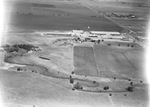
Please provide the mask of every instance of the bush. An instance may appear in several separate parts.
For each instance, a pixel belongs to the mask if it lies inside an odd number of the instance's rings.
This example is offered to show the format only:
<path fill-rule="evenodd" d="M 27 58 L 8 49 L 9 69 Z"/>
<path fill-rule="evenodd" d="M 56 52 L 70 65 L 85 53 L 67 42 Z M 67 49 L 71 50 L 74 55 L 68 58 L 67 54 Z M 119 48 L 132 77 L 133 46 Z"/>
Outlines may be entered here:
<path fill-rule="evenodd" d="M 133 87 L 129 87 L 128 86 L 127 91 L 132 92 L 133 92 Z"/>
<path fill-rule="evenodd" d="M 21 69 L 22 68 L 17 68 L 17 71 L 20 71 Z"/>
<path fill-rule="evenodd" d="M 70 78 L 70 83 L 74 84 L 72 83 L 74 83 L 74 79 Z"/>
<path fill-rule="evenodd" d="M 110 88 L 107 86 L 106 86 L 102 89 L 107 90 Z"/>

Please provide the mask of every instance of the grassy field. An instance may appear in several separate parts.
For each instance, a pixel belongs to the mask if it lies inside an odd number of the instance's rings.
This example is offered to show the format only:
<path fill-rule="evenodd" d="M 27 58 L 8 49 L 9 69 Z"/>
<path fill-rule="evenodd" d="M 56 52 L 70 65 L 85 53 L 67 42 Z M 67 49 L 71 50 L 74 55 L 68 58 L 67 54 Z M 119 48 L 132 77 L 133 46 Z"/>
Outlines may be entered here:
<path fill-rule="evenodd" d="M 100 72 L 101 72 L 101 75 L 106 76 L 111 76 L 111 73 L 113 77 L 114 76 L 118 74 L 118 76 L 134 78 L 141 79 L 139 78 L 143 79 L 144 78 L 142 74 L 143 74 L 144 70 L 142 68 L 144 61 L 142 58 L 144 54 L 143 50 L 137 47 L 135 48 L 123 48 L 125 47 L 119 48 L 111 46 L 110 47 L 104 46 L 95 46 L 94 49 L 96 62 Z"/>
<path fill-rule="evenodd" d="M 49 106 L 60 107 L 100 107 L 116 107 L 120 106 L 131 107 L 147 107 L 148 98 L 147 82 L 145 78 L 143 66 L 144 64 L 144 49 L 135 43 L 128 43 L 130 46 L 125 43 L 116 42 L 114 43 L 110 42 L 100 43 L 100 45 L 94 45 L 90 43 L 81 44 L 77 42 L 74 47 L 70 46 L 59 46 L 53 43 L 61 37 L 57 36 L 42 36 L 36 33 L 24 33 L 27 32 L 34 31 L 57 30 L 68 30 L 77 29 L 88 30 L 88 26 L 90 26 L 90 30 L 109 31 L 117 31 L 121 32 L 123 29 L 117 25 L 107 20 L 98 12 L 137 13 L 144 16 L 148 14 L 147 7 L 143 7 L 139 8 L 137 3 L 139 0 L 132 4 L 125 3 L 96 1 L 92 0 L 71 0 L 73 1 L 65 0 L 44 0 L 40 1 L 34 0 L 27 1 L 19 0 L 10 0 L 7 11 L 10 17 L 6 17 L 8 26 L 12 32 L 8 34 L 4 34 L 3 44 L 31 44 L 39 47 L 42 50 L 38 52 L 28 53 L 22 56 L 14 56 L 8 60 L 12 63 L 24 64 L 24 67 L 19 67 L 23 70 L 17 71 L 18 66 L 10 67 L 10 69 L 4 61 L 5 52 L 1 52 L 2 55 L 0 65 L 0 84 L 2 84 L 3 98 L 4 103 L 10 107 L 34 107 L 45 107 Z M 115 20 L 126 26 L 133 26 L 144 25 L 146 24 L 145 20 L 122 20 Z M 132 79 L 133 81 L 133 85 L 137 83 L 134 80 L 141 84 L 132 92 L 112 92 L 111 90 L 116 90 L 124 89 L 131 84 Z M 75 83 L 79 83 L 83 88 L 83 90 L 73 90 Z M 110 90 L 109 92 L 100 93 L 100 89 L 104 90 L 104 86 L 110 86 Z M 74 83 L 70 84 L 70 78 L 74 78 Z M 12 33 L 18 30 L 25 31 L 18 33 Z M 48 58 L 50 60 L 41 59 L 40 57 Z M 103 77 L 108 77 L 103 81 L 102 83 Z M 136 0 L 128 1 L 129 2 L 134 2 Z M 91 9 L 95 9 L 97 12 L 95 12 Z M 75 74 L 71 74 L 73 70 Z M 126 0 L 120 0 L 123 2 Z M 109 47 L 108 44 L 112 44 Z M 135 46 L 131 47 L 131 44 Z M 107 79 L 112 81 L 106 81 Z M 118 43 L 121 44 L 119 47 Z M 7 68 L 9 69 L 2 69 Z"/>
<path fill-rule="evenodd" d="M 141 19 L 135 20 L 120 19 L 116 18 L 118 19 L 112 18 L 112 20 L 113 20 L 119 24 L 129 28 L 130 29 L 138 33 L 139 32 L 145 32 L 147 29 L 147 24 L 149 20 L 145 17 L 149 16 L 150 5 L 148 1 L 147 0 L 141 1 L 137 0 L 139 1 L 132 0 L 134 1 L 122 0 L 117 1 L 119 2 L 109 1 L 105 1 L 101 0 L 97 1 L 93 1 L 87 0 L 88 1 L 82 0 L 78 1 L 82 4 L 83 4 L 100 13 L 106 13 L 110 12 L 115 13 L 120 13 L 135 14 L 136 16 L 140 16 Z M 142 35 L 140 36 L 144 36 L 146 35 Z"/>
<path fill-rule="evenodd" d="M 90 10 L 86 7 L 76 3 L 77 2 L 70 3 L 66 2 L 54 3 L 56 2 L 52 2 L 48 4 L 51 5 L 55 6 L 55 8 L 49 8 L 45 7 L 35 6 L 31 3 L 16 3 L 14 6 L 14 7 L 11 12 L 11 19 L 9 23 L 9 25 L 10 25 L 19 29 L 38 30 L 69 30 L 78 29 L 87 30 L 89 25 L 91 30 L 110 31 L 122 31 L 122 28 L 119 27 L 98 14 Z M 91 16 L 97 16 L 96 18 Z"/>
<path fill-rule="evenodd" d="M 147 1 L 123 1 L 123 0 L 119 2 L 107 1 L 98 1 L 100 2 L 94 1 L 85 0 L 73 1 L 62 1 L 58 0 L 54 1 L 54 0 L 49 1 L 45 0 L 41 2 L 37 2 L 32 0 L 27 2 L 18 0 L 19 1 L 11 2 L 8 6 L 9 8 L 12 7 L 12 9 L 7 9 L 12 11 L 11 12 L 7 14 L 11 14 L 10 16 L 8 15 L 10 17 L 8 26 L 12 27 L 9 29 L 14 29 L 14 28 L 26 30 L 33 30 L 31 31 L 40 30 L 66 30 L 79 29 L 88 30 L 87 28 L 89 25 L 91 30 L 110 31 L 117 31 L 121 32 L 123 29 L 116 25 L 116 24 L 109 21 L 103 17 L 100 13 L 114 12 L 119 13 L 127 13 L 140 15 L 141 18 L 146 18 L 149 14 L 149 4 L 147 4 Z M 121 19 L 112 19 L 115 21 L 121 24 L 138 33 L 139 31 L 141 32 L 145 32 L 147 28 L 146 24 L 147 24 L 148 20 L 146 19 L 131 20 Z M 141 7 L 139 7 L 139 6 L 141 2 Z M 98 11 L 96 12 L 92 11 L 94 10 Z M 96 16 L 97 17 L 92 17 L 92 16 Z"/>
<path fill-rule="evenodd" d="M 98 71 L 95 60 L 94 51 L 93 53 L 93 48 L 91 47 L 83 47 L 75 46 L 74 49 L 74 62 L 75 70 L 75 74 L 79 75 L 90 76 L 99 76 Z"/>
<path fill-rule="evenodd" d="M 34 74 L 28 73 L 10 72 L 1 70 L 0 73 L 4 76 L 0 79 L 3 81 L 3 88 L 5 92 L 4 102 L 14 104 L 31 105 L 36 105 L 40 107 L 54 106 L 60 107 L 64 106 L 68 107 L 72 106 L 79 107 L 84 106 L 89 107 L 96 106 L 94 107 L 99 107 L 99 105 L 102 105 L 104 107 L 111 107 L 112 105 L 108 98 L 107 94 L 91 94 L 73 91 L 66 88 L 68 81 L 62 80 L 64 81 L 51 78 L 46 78 L 42 76 Z M 65 85 L 65 87 L 61 86 L 64 85 Z"/>
<path fill-rule="evenodd" d="M 21 106 L 30 105 L 40 106 L 45 107 L 52 104 L 55 106 L 60 106 L 64 105 L 69 104 L 69 106 L 74 105 L 81 107 L 83 106 L 90 107 L 99 107 L 100 104 L 103 107 L 111 107 L 124 104 L 128 107 L 131 105 L 142 106 L 147 106 L 147 91 L 145 86 L 141 86 L 135 89 L 135 91 L 131 93 L 129 92 L 108 92 L 100 93 L 99 90 L 103 90 L 104 86 L 110 86 L 110 90 L 121 90 L 125 88 L 130 84 L 129 78 L 138 80 L 138 84 L 141 80 L 145 84 L 146 82 L 142 74 L 143 74 L 142 64 L 143 50 L 142 48 L 137 46 L 133 47 L 121 46 L 114 45 L 109 46 L 106 44 L 94 45 L 91 47 L 77 43 L 74 47 L 68 46 L 58 46 L 52 43 L 57 39 L 64 38 L 59 36 L 40 36 L 39 34 L 31 33 L 14 33 L 6 34 L 6 38 L 9 37 L 9 39 L 5 42 L 8 44 L 14 44 L 18 43 L 31 44 L 40 47 L 41 51 L 32 53 L 28 53 L 22 56 L 14 56 L 8 60 L 12 63 L 24 64 L 27 66 L 21 67 L 22 71 L 17 71 L 18 66 L 12 67 L 8 69 L 1 69 L 0 72 L 2 76 L 0 78 L 1 84 L 3 85 L 4 97 L 4 102 L 14 105 L 21 104 Z M 84 87 L 82 91 L 72 90 L 73 86 L 77 82 Z M 117 78 L 116 81 L 112 81 L 106 82 L 107 79 L 102 82 L 103 77 L 113 78 Z M 74 84 L 70 84 L 70 75 L 74 80 Z M 128 82 L 118 81 L 117 79 L 123 79 Z M 40 56 L 48 58 L 49 60 L 39 58 Z M 5 66 L 4 62 L 0 66 Z M 71 74 L 73 70 L 75 74 Z M 3 58 L 0 59 L 3 60 Z"/>
<path fill-rule="evenodd" d="M 121 78 L 127 78 L 140 79 L 144 79 L 144 72 L 143 65 L 144 61 L 143 57 L 144 55 L 144 51 L 142 48 L 138 47 L 130 48 L 132 47 L 116 46 L 97 45 L 96 44 L 93 48 L 91 47 L 75 46 L 74 49 L 74 59 L 75 73 L 80 75 L 93 76 L 100 76 L 113 77 L 115 76 Z"/>
<path fill-rule="evenodd" d="M 125 79 L 129 78 L 139 80 L 143 80 L 141 81 L 146 82 L 145 75 L 143 67 L 144 62 L 143 57 L 144 50 L 140 47 L 136 47 L 132 48 L 130 47 L 116 46 L 98 45 L 96 45 L 92 47 L 88 47 L 78 46 L 74 47 L 74 58 L 75 74 L 77 74 L 87 76 L 104 77 L 112 78 Z M 113 103 L 114 106 L 117 107 L 121 105 L 125 105 L 123 106 L 128 107 L 134 106 L 143 107 L 141 106 L 147 107 L 146 100 L 147 102 L 147 94 L 146 87 L 142 85 L 142 88 L 134 91 L 133 93 L 125 93 L 127 92 L 121 93 L 116 93 L 112 95 L 111 99 Z M 98 89 L 99 88 L 107 85 L 111 87 L 111 89 L 116 88 L 118 89 L 126 85 L 122 82 L 117 81 L 119 82 L 105 83 L 101 82 L 97 88 Z M 95 89 L 91 87 L 90 91 L 94 91 L 97 89 Z M 97 72 L 98 70 L 98 75 L 96 74 Z M 142 103 L 142 102 L 144 102 L 146 103 Z"/>

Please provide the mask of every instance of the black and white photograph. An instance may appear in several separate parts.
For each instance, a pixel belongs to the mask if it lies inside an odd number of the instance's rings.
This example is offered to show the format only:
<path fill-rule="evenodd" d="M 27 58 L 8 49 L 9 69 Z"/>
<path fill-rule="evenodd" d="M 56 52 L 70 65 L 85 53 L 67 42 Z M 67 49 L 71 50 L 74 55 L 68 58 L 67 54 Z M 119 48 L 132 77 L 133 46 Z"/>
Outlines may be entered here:
<path fill-rule="evenodd" d="M 1 13 L 1 21 L 0 25 L 1 29 L 0 34 L 1 39 L 0 42 L 0 100 L 1 104 L 0 107 L 149 107 L 149 82 L 150 74 L 147 73 L 150 71 L 145 69 L 149 67 L 147 63 L 149 55 L 146 54 L 149 47 L 149 43 L 148 39 L 150 36 L 149 30 L 150 10 L 150 0 L 1 0 L 3 9 Z"/>

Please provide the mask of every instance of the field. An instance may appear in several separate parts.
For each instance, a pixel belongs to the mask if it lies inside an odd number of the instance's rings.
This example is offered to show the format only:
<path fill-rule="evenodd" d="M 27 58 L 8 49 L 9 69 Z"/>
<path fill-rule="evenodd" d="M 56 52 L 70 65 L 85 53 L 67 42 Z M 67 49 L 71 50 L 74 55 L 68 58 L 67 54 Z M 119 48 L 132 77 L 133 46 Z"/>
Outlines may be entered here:
<path fill-rule="evenodd" d="M 93 45 L 86 46 L 85 44 L 76 43 L 76 46 L 58 46 L 53 42 L 56 40 L 65 37 L 57 36 L 42 36 L 39 34 L 31 33 L 25 34 L 15 33 L 5 34 L 5 38 L 9 37 L 5 44 L 17 44 L 15 43 L 24 44 L 30 44 L 38 46 L 42 51 L 30 53 L 21 56 L 17 55 L 7 59 L 8 62 L 1 62 L 1 75 L 2 75 L 0 79 L 3 86 L 4 95 L 3 99 L 7 106 L 6 107 L 14 106 L 25 107 L 29 107 L 34 105 L 38 107 L 45 107 L 52 104 L 55 106 L 77 106 L 81 107 L 83 106 L 90 107 L 94 106 L 97 107 L 100 105 L 103 107 L 116 107 L 120 105 L 124 105 L 128 107 L 132 105 L 139 107 L 146 107 L 148 98 L 147 93 L 146 79 L 144 78 L 143 63 L 142 59 L 144 50 L 137 45 L 136 47 L 130 47 L 113 45 L 109 46 L 107 44 Z M 123 89 L 129 85 L 132 80 L 134 84 L 140 85 L 136 88 L 135 88 L 134 92 L 128 92 Z M 73 88 L 76 83 L 78 83 L 84 88 L 81 90 L 73 90 Z M 104 91 L 102 87 L 110 86 L 110 91 Z M 70 83 L 70 78 L 74 78 L 74 84 Z M 2 51 L 1 56 L 5 55 Z M 102 93 L 98 91 L 102 89 Z M 111 79 L 116 78 L 116 81 Z M 4 56 L 0 58 L 3 60 Z M 19 66 L 20 64 L 26 66 Z M 21 70 L 17 71 L 19 67 Z M 128 80 L 130 77 L 131 81 Z M 141 80 L 143 84 L 140 83 Z"/>
<path fill-rule="evenodd" d="M 6 16 L 10 17 L 9 19 L 8 17 L 9 22 L 7 22 L 9 30 L 14 30 L 18 31 L 22 30 L 26 31 L 49 30 L 70 30 L 77 29 L 88 30 L 88 26 L 90 26 L 90 30 L 103 31 L 117 31 L 122 32 L 123 30 L 124 29 L 128 28 L 134 31 L 139 36 L 146 36 L 144 32 L 147 30 L 147 26 L 149 11 L 149 6 L 148 1 L 144 0 L 145 1 L 130 1 L 122 0 L 121 2 L 107 1 L 92 1 L 86 0 L 88 1 L 82 0 L 77 1 L 71 0 L 73 1 L 61 0 L 53 0 L 49 1 L 45 0 L 41 2 L 32 1 L 28 2 L 17 0 L 16 1 L 12 1 L 7 3 L 8 11 L 7 9 Z M 141 19 L 118 19 L 112 18 L 116 23 L 114 23 L 106 19 L 102 14 L 103 13 L 109 13 L 107 12 L 122 13 L 134 14 L 141 17 L 139 18 Z M 125 27 L 123 28 L 119 27 L 117 24 L 117 23 L 120 25 Z"/>
<path fill-rule="evenodd" d="M 120 2 L 97 0 L 41 0 L 43 1 L 35 0 L 26 1 L 20 0 L 7 0 L 6 20 L 5 27 L 7 28 L 3 38 L 2 48 L 0 51 L 0 80 L 3 102 L 6 107 L 62 107 L 137 107 L 148 107 L 148 85 L 144 71 L 144 57 L 145 49 L 137 44 L 136 42 L 127 42 L 101 41 L 100 44 L 89 42 L 76 42 L 77 37 L 60 35 L 42 35 L 41 32 L 56 30 L 68 31 L 76 29 L 98 31 L 112 31 L 123 32 L 127 30 L 123 28 L 117 23 L 130 28 L 136 32 L 134 36 L 143 36 L 146 29 L 145 28 L 147 21 L 145 18 L 149 14 L 148 12 L 149 6 L 144 2 L 137 0 L 120 0 Z M 116 22 L 107 19 L 103 14 L 108 12 L 125 13 L 134 13 L 143 16 L 140 20 L 135 20 L 112 19 Z M 27 51 L 24 49 L 20 49 L 18 45 L 14 48 L 15 51 L 11 52 L 2 49 L 6 46 L 13 46 L 16 44 L 21 44 L 23 45 L 28 44 L 38 47 L 40 51 Z M 142 34 L 138 34 L 139 31 Z M 148 2 L 146 0 L 142 1 Z"/>
<path fill-rule="evenodd" d="M 119 0 L 119 2 L 114 2 L 113 0 L 111 1 L 106 1 L 104 2 L 103 0 L 99 0 L 98 2 L 94 0 L 95 1 L 89 1 L 81 0 L 80 3 L 85 5 L 90 8 L 88 9 L 95 10 L 101 14 L 104 13 L 110 13 L 108 12 L 116 13 L 120 13 L 135 14 L 135 15 L 140 17 L 141 18 L 137 20 L 133 19 L 124 19 L 112 18 L 113 21 L 119 25 L 124 26 L 124 28 L 128 28 L 134 31 L 135 33 L 136 34 L 142 36 L 147 36 L 144 33 L 146 30 L 147 32 L 147 23 L 149 22 L 149 18 L 147 17 L 149 17 L 150 3 L 146 0 L 140 1 L 134 0 L 130 1 L 126 0 Z M 140 32 L 144 32 L 142 33 L 144 34 L 140 34 Z"/>
<path fill-rule="evenodd" d="M 112 73 L 113 75 L 118 74 L 123 77 L 138 78 L 138 79 L 143 78 L 143 76 L 144 72 L 142 68 L 143 66 L 144 59 L 141 59 L 143 58 L 138 56 L 144 56 L 144 51 L 143 49 L 138 47 L 133 49 L 131 48 L 121 48 L 113 47 L 99 46 L 95 46 L 94 48 L 96 59 L 95 57 L 100 73 L 101 71 L 104 72 L 100 74 L 105 75 L 110 75 Z"/>
<path fill-rule="evenodd" d="M 54 6 L 50 8 L 41 6 L 40 5 L 36 6 L 31 3 L 18 3 L 14 4 L 15 10 L 14 8 L 11 12 L 11 19 L 9 23 L 10 26 L 13 26 L 10 28 L 14 29 L 13 27 L 20 29 L 29 30 L 34 30 L 32 31 L 41 30 L 70 30 L 77 29 L 88 30 L 88 27 L 89 25 L 91 30 L 104 31 L 122 31 L 122 28 L 119 27 L 115 24 L 109 21 L 102 16 L 88 9 L 88 8 L 76 3 L 77 2 L 69 3 L 60 2 L 59 4 L 54 2 L 49 3 L 50 7 L 52 5 Z M 98 17 L 94 18 L 93 17 L 91 17 L 96 15 Z"/>
<path fill-rule="evenodd" d="M 94 53 L 92 47 L 81 47 L 83 46 L 79 47 L 78 46 L 76 47 L 75 45 L 74 50 L 74 62 L 75 70 L 75 74 L 80 75 L 91 76 L 95 76 L 93 77 L 99 76 L 97 67 L 96 65 Z"/>

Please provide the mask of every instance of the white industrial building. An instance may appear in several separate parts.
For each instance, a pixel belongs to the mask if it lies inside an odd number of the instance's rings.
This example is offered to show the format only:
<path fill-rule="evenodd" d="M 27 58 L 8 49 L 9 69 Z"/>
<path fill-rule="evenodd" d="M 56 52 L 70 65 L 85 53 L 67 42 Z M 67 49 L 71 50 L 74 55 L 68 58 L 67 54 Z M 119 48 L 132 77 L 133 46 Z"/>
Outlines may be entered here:
<path fill-rule="evenodd" d="M 103 31 L 89 31 L 93 34 L 104 35 L 120 35 L 120 33 L 119 32 L 115 32 Z"/>

